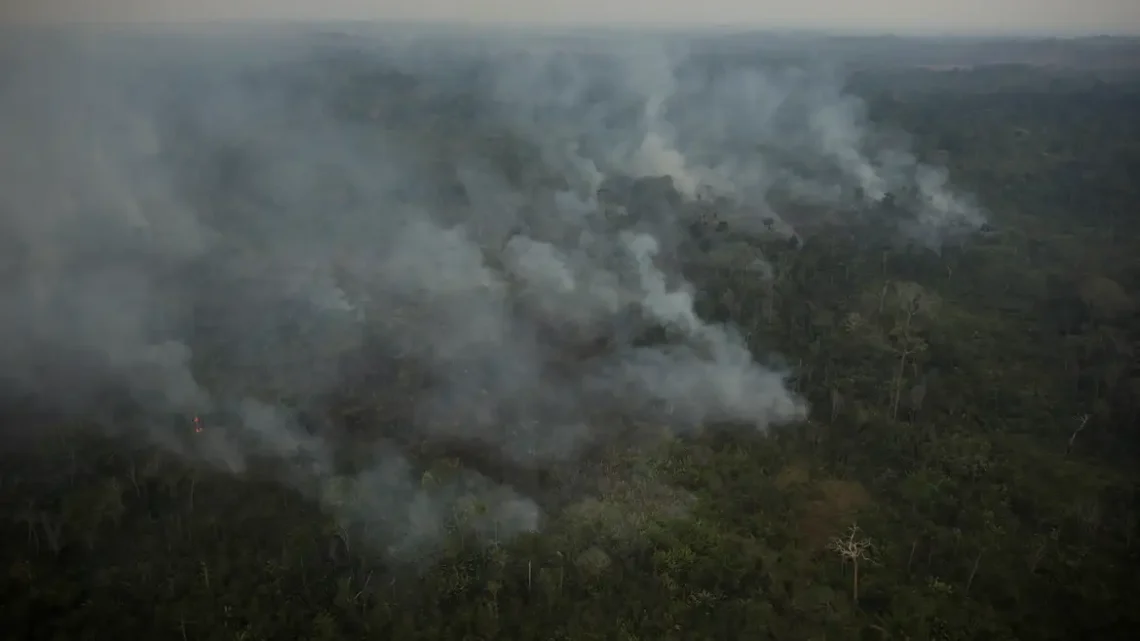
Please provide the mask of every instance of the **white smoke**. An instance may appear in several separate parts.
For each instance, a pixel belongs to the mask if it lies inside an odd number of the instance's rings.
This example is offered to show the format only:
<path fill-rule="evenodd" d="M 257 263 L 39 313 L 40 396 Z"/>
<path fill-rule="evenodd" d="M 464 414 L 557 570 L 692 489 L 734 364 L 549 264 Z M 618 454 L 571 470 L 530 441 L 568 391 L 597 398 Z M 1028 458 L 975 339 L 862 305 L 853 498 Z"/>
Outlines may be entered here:
<path fill-rule="evenodd" d="M 93 408 L 107 389 L 119 389 L 152 413 L 136 430 L 157 444 L 237 472 L 269 459 L 283 480 L 307 492 L 349 526 L 361 526 L 393 553 L 416 554 L 437 545 L 457 522 L 491 539 L 537 529 L 542 507 L 523 492 L 469 468 L 446 479 L 422 473 L 400 443 L 460 440 L 528 469 L 570 460 L 611 435 L 605 421 L 631 414 L 685 431 L 714 420 L 765 429 L 804 417 L 807 407 L 785 386 L 785 375 L 760 364 L 735 328 L 706 323 L 695 311 L 694 292 L 670 255 L 691 220 L 667 198 L 628 224 L 599 202 L 598 191 L 611 177 L 668 177 L 682 202 L 707 192 L 730 197 L 757 216 L 772 217 L 767 191 L 781 187 L 836 204 L 855 186 L 873 201 L 910 187 L 921 199 L 905 231 L 934 246 L 950 231 L 980 225 L 982 216 L 951 189 L 945 174 L 917 163 L 904 149 L 877 149 L 857 100 L 842 94 L 834 77 L 745 67 L 715 72 L 693 54 L 644 39 L 593 42 L 588 51 L 505 39 L 464 44 L 397 39 L 333 55 L 298 35 L 283 42 L 128 38 L 51 50 L 8 45 L 21 55 L 0 85 L 0 232 L 8 257 L 0 291 L 0 380 L 9 394 L 30 394 L 77 413 Z M 399 402 L 412 406 L 392 425 L 352 437 L 375 450 L 366 466 L 339 466 L 340 439 L 302 425 L 298 411 L 351 384 L 344 369 L 364 354 L 373 375 L 389 377 L 359 395 L 380 394 L 406 375 L 423 377 Z M 161 416 L 209 415 L 215 430 L 189 444 Z M 653 346 L 636 340 L 647 324 L 664 328 L 671 341 Z M 785 156 L 831 177 L 819 180 L 783 165 Z"/>

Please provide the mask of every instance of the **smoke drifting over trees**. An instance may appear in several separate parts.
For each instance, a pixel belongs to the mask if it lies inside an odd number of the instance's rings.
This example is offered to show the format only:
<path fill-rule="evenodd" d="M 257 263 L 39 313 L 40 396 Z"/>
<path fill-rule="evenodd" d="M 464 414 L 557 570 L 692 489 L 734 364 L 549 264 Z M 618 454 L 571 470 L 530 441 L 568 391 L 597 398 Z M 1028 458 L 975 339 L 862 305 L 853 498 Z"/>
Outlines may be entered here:
<path fill-rule="evenodd" d="M 4 260 L 0 307 L 0 378 L 5 396 L 99 419 L 99 425 L 241 475 L 250 465 L 270 465 L 279 479 L 318 499 L 349 526 L 365 525 L 383 548 L 400 553 L 430 549 L 457 512 L 486 538 L 540 529 L 548 498 L 487 471 L 504 466 L 542 473 L 611 443 L 647 443 L 662 427 L 680 435 L 710 423 L 760 431 L 805 417 L 808 407 L 786 384 L 777 354 L 761 353 L 758 339 L 700 317 L 685 266 L 721 250 L 695 242 L 694 227 L 738 230 L 758 280 L 774 276 L 762 253 L 764 242 L 790 242 L 821 225 L 873 226 L 930 251 L 981 227 L 983 215 L 939 168 L 918 162 L 899 133 L 876 130 L 833 70 L 764 67 L 699 42 L 591 38 L 537 42 L 524 38 L 217 36 L 140 37 L 102 34 L 34 46 L 11 42 L 0 82 L 0 231 Z M 443 478 L 418 469 L 408 452 L 425 443 L 462 443 L 467 456 L 492 460 Z M 347 389 L 385 409 L 349 422 L 331 411 Z"/>

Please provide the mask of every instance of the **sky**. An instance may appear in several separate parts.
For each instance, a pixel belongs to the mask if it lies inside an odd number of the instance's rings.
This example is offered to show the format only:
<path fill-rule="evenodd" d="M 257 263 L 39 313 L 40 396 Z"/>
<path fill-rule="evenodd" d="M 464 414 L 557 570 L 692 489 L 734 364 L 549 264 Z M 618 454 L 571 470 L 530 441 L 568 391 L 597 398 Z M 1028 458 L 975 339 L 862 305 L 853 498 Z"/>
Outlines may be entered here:
<path fill-rule="evenodd" d="M 667 24 L 907 33 L 1123 33 L 1140 34 L 1140 0 L 0 0 L 0 22 L 157 22 L 341 20 L 427 20 L 489 24 Z"/>

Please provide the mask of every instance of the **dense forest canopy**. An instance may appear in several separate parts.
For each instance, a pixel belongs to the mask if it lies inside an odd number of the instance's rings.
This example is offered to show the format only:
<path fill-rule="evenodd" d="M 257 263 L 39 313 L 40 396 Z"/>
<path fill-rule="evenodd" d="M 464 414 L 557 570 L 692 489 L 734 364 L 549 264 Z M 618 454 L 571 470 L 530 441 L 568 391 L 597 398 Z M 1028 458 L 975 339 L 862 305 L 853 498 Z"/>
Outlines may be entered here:
<path fill-rule="evenodd" d="M 353 33 L 69 34 L 0 44 L 0 250 L 0 436 L 3 547 L 0 625 L 17 639 L 851 639 L 1016 639 L 1125 638 L 1138 626 L 1139 285 L 1140 75 L 1122 62 L 1136 43 L 870 40 L 619 35 L 405 35 Z"/>

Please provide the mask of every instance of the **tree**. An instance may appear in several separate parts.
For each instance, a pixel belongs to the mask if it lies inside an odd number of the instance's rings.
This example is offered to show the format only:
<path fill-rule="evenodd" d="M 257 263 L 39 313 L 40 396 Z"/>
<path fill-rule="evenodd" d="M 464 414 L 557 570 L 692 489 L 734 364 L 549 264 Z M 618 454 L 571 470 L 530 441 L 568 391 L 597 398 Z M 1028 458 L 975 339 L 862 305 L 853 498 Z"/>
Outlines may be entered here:
<path fill-rule="evenodd" d="M 1136 308 L 1136 303 L 1120 284 L 1113 280 L 1104 276 L 1093 276 L 1082 281 L 1079 286 L 1078 293 L 1081 300 L 1085 305 L 1090 317 L 1096 322 L 1111 322 L 1133 312 Z"/>
<path fill-rule="evenodd" d="M 864 538 L 858 525 L 852 524 L 849 529 L 846 536 L 835 537 L 830 541 L 828 548 L 839 556 L 845 564 L 849 562 L 853 565 L 852 588 L 853 601 L 857 603 L 859 598 L 859 572 L 860 562 L 866 562 L 871 560 L 872 541 L 868 538 Z"/>
<path fill-rule="evenodd" d="M 916 283 L 905 281 L 885 284 L 880 299 L 880 313 L 885 312 L 893 316 L 893 322 L 888 335 L 898 360 L 893 382 L 890 409 L 891 419 L 897 419 L 900 402 L 903 394 L 903 387 L 906 367 L 910 358 L 927 350 L 927 344 L 918 334 L 916 320 L 925 320 L 933 315 L 937 306 L 937 298 Z"/>

